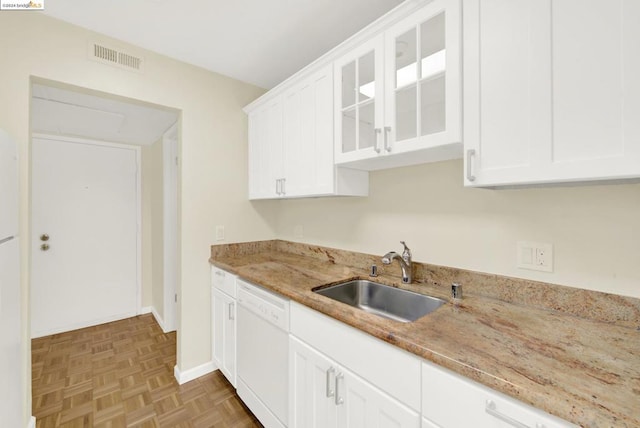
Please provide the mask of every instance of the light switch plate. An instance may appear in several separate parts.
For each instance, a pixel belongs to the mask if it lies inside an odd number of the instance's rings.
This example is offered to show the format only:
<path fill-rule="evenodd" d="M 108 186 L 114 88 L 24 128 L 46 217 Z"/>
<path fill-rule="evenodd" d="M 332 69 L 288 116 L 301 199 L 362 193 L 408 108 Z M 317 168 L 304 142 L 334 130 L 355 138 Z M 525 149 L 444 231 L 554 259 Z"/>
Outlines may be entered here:
<path fill-rule="evenodd" d="M 223 226 L 216 226 L 216 240 L 219 241 L 223 241 L 225 238 L 225 227 Z"/>
<path fill-rule="evenodd" d="M 527 241 L 517 241 L 517 268 L 549 272 L 553 272 L 553 248 L 552 244 Z"/>
<path fill-rule="evenodd" d="M 303 238 L 304 233 L 302 225 L 296 225 L 294 228 L 294 238 Z"/>

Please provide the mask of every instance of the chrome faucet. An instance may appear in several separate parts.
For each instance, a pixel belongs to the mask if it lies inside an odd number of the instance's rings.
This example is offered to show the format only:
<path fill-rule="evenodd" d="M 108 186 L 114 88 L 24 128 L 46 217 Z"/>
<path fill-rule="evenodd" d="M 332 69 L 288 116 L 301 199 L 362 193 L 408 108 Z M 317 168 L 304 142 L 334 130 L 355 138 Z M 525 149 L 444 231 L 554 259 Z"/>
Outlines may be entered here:
<path fill-rule="evenodd" d="M 410 249 L 406 245 L 404 241 L 399 242 L 405 247 L 401 256 L 394 251 L 389 252 L 382 257 L 382 263 L 386 265 L 391 264 L 394 259 L 398 260 L 401 266 L 402 272 L 402 283 L 412 283 L 412 264 L 411 257 L 412 257 Z"/>

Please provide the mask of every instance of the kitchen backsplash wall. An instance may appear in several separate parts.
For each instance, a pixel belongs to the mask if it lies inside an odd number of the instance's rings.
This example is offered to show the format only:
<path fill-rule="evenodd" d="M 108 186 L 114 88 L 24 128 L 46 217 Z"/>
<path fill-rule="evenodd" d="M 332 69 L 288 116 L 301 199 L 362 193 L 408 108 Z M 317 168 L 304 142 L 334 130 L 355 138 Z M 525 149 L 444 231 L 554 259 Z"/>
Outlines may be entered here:
<path fill-rule="evenodd" d="M 372 172 L 370 176 L 370 196 L 366 198 L 329 198 L 280 201 L 277 216 L 277 236 L 283 239 L 381 255 L 391 250 L 401 251 L 400 240 L 406 240 L 415 261 L 546 282 L 640 298 L 640 195 L 640 184 L 593 185 L 500 190 L 464 188 L 462 184 L 462 161 L 456 160 L 439 163 Z M 550 273 L 516 268 L 518 241 L 530 241 L 553 244 L 554 271 Z"/>

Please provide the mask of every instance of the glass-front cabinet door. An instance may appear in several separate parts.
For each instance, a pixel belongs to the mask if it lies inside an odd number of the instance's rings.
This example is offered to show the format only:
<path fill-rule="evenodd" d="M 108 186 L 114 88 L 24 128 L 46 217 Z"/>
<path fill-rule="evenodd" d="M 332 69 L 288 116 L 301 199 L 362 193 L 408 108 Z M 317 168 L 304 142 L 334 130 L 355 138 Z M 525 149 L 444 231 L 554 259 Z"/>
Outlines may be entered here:
<path fill-rule="evenodd" d="M 433 0 L 394 24 L 378 36 L 348 53 L 334 63 L 335 163 L 348 167 L 370 170 L 462 157 L 461 126 L 461 0 Z"/>
<path fill-rule="evenodd" d="M 382 54 L 384 45 L 384 38 L 380 36 L 355 49 L 337 61 L 334 66 L 335 123 L 336 163 L 341 163 L 375 156 L 381 152 L 383 125 L 383 101 L 384 91 L 383 70 L 384 66 Z"/>
<path fill-rule="evenodd" d="M 385 149 L 390 153 L 407 151 L 461 141 L 460 61 L 460 0 L 436 0 L 417 12 L 396 24 L 385 33 L 385 86 L 386 90 L 385 109 Z"/>

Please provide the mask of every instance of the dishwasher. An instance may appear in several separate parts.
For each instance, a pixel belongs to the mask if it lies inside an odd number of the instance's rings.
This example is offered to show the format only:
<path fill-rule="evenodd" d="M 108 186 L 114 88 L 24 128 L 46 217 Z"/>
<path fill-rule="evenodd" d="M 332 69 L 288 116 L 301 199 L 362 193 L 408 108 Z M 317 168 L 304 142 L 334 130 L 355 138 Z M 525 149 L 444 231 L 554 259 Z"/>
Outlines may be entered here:
<path fill-rule="evenodd" d="M 237 394 L 266 428 L 286 428 L 288 419 L 288 361 L 289 301 L 276 294 L 242 280 L 237 280 Z"/>

